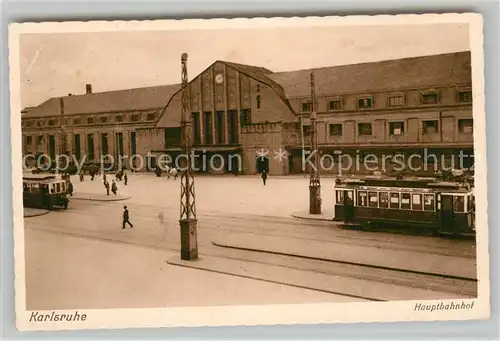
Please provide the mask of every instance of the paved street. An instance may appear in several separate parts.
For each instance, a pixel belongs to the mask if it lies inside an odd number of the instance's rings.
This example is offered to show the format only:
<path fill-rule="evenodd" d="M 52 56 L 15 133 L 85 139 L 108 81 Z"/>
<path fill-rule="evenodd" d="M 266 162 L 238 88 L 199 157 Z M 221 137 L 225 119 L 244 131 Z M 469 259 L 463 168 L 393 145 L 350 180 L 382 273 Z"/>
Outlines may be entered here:
<path fill-rule="evenodd" d="M 93 182 L 87 177 L 83 183 L 73 178 L 76 199 L 72 200 L 69 209 L 26 219 L 27 309 L 118 308 L 205 305 L 295 303 L 471 297 L 476 295 L 476 284 L 472 281 L 374 267 L 392 259 L 390 266 L 415 267 L 415 264 L 396 262 L 394 258 L 422 259 L 417 270 L 423 273 L 437 271 L 446 275 L 459 264 L 463 265 L 461 273 L 450 273 L 464 278 L 475 271 L 475 250 L 473 241 L 455 240 L 342 230 L 332 222 L 297 219 L 290 217 L 291 212 L 302 210 L 308 205 L 308 178 L 271 178 L 265 188 L 258 177 L 202 176 L 196 178 L 198 224 L 199 262 L 179 262 L 180 236 L 178 222 L 180 181 L 157 177 L 151 174 L 129 175 L 128 187 L 118 182 L 120 198 L 131 197 L 122 201 L 95 201 L 86 199 L 105 193 L 100 177 Z M 334 201 L 330 190 L 334 179 L 323 179 L 323 206 L 328 207 Z M 121 230 L 121 216 L 124 204 L 128 206 L 134 228 Z M 353 259 L 372 267 L 365 267 L 354 264 Z M 329 248 L 339 250 L 332 253 Z"/>
<path fill-rule="evenodd" d="M 203 211 L 271 216 L 290 217 L 292 212 L 304 210 L 309 204 L 309 178 L 302 176 L 287 177 L 283 176 L 277 177 L 269 176 L 266 186 L 263 186 L 262 181 L 259 176 L 235 176 L 231 175 L 219 176 L 199 175 L 195 179 L 196 202 L 198 211 Z M 153 173 L 129 174 L 129 186 L 124 186 L 122 182 L 118 182 L 119 194 L 133 197 L 129 202 L 153 205 L 179 210 L 180 178 L 167 180 L 166 176 L 158 179 Z M 72 180 L 76 192 L 95 193 L 106 193 L 100 177 L 96 177 L 93 183 L 87 175 L 84 183 L 80 183 L 77 177 L 73 175 Z M 334 178 L 329 177 L 322 180 L 322 188 L 323 208 L 331 210 L 333 203 L 333 192 Z M 109 174 L 108 181 L 113 178 Z"/>

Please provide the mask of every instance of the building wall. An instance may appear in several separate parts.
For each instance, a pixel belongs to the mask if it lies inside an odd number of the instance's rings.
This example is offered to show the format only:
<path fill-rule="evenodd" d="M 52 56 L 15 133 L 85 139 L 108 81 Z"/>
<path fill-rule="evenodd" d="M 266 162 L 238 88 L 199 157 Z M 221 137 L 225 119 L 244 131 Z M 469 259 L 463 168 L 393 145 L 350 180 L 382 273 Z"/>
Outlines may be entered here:
<path fill-rule="evenodd" d="M 434 110 L 397 112 L 393 113 L 383 113 L 360 115 L 322 115 L 318 124 L 318 139 L 320 144 L 331 145 L 358 145 L 362 147 L 371 144 L 381 144 L 395 147 L 401 144 L 414 144 L 424 146 L 428 144 L 441 144 L 445 146 L 451 144 L 473 143 L 473 133 L 459 130 L 459 120 L 472 119 L 472 109 L 462 108 L 454 110 L 446 110 L 438 111 Z M 404 129 L 401 135 L 391 135 L 389 125 L 393 122 L 402 122 Z M 434 133 L 424 132 L 424 121 L 438 121 L 438 130 Z M 370 123 L 372 127 L 372 135 L 360 135 L 359 125 L 363 123 Z M 342 135 L 330 135 L 330 127 L 333 123 L 342 125 Z"/>
<path fill-rule="evenodd" d="M 191 135 L 192 141 L 199 141 L 199 145 L 226 145 L 231 143 L 230 134 L 235 133 L 237 144 L 242 144 L 242 114 L 244 110 L 249 111 L 250 118 L 249 123 L 262 123 L 268 121 L 293 120 L 295 116 L 285 103 L 271 87 L 221 62 L 217 62 L 190 81 L 189 85 L 191 113 L 197 113 L 199 118 L 197 129 L 191 129 L 192 134 L 198 131 L 198 139 Z M 179 126 L 181 118 L 181 92 L 178 92 L 168 105 L 164 115 L 159 120 L 157 127 Z M 207 131 L 203 117 L 207 113 L 211 118 L 211 132 Z M 234 130 L 229 129 L 229 116 L 232 112 L 236 113 Z M 220 130 L 217 123 L 218 117 L 217 111 L 223 114 L 223 123 Z M 223 137 L 218 140 L 219 133 Z M 208 135 L 211 139 L 207 140 Z"/>
<path fill-rule="evenodd" d="M 67 153 L 72 158 L 76 158 L 77 154 L 75 140 L 75 135 L 80 135 L 80 158 L 77 162 L 88 161 L 100 162 L 103 152 L 102 136 L 107 133 L 108 147 L 108 153 L 117 164 L 119 159 L 119 154 L 117 137 L 120 132 L 123 137 L 123 147 L 122 154 L 131 157 L 131 137 L 136 128 L 151 126 L 158 116 L 159 109 L 118 113 L 103 113 L 83 115 L 63 115 L 43 117 L 33 117 L 23 118 L 23 154 L 49 154 L 49 136 L 53 135 L 55 139 L 55 154 Z M 88 138 L 89 134 L 93 136 L 93 159 L 89 148 Z M 61 147 L 62 134 L 66 134 L 66 148 Z M 28 135 L 32 139 L 28 145 Z M 124 166 L 129 166 L 125 159 Z M 38 143 L 40 137 L 44 138 Z"/>
<path fill-rule="evenodd" d="M 439 96 L 439 106 L 455 105 L 458 101 L 457 93 L 471 90 L 471 84 L 454 84 L 445 86 L 435 86 L 423 88 L 397 88 L 380 90 L 376 89 L 362 93 L 335 93 L 335 89 L 330 89 L 331 93 L 325 95 L 321 94 L 316 96 L 316 110 L 319 114 L 328 112 L 333 113 L 367 111 L 389 109 L 394 109 L 395 107 L 390 105 L 390 97 L 404 95 L 404 108 L 424 108 L 430 106 L 422 104 L 421 98 L 422 94 L 430 92 L 436 92 Z M 311 97 L 308 95 L 289 98 L 290 103 L 295 112 L 302 112 L 302 103 L 311 103 Z M 372 109 L 360 109 L 357 104 L 357 98 L 371 97 L 373 104 Z M 340 100 L 342 104 L 340 109 L 329 109 L 329 102 L 334 100 Z"/>
<path fill-rule="evenodd" d="M 450 166 L 449 156 L 441 157 L 449 154 L 457 156 L 461 150 L 472 152 L 473 147 L 472 116 L 472 102 L 460 99 L 459 92 L 469 92 L 471 89 L 469 85 L 446 86 L 417 89 L 396 89 L 355 94 L 335 94 L 318 97 L 316 106 L 317 116 L 317 130 L 319 147 L 326 153 L 323 157 L 323 172 L 340 174 L 339 172 L 373 173 L 373 163 L 365 164 L 362 156 L 359 164 L 349 168 L 347 157 L 343 159 L 333 153 L 353 154 L 351 160 L 356 161 L 356 150 L 362 154 L 371 153 L 378 156 L 379 166 L 375 168 L 391 171 L 393 166 L 389 158 L 382 162 L 382 156 L 401 151 L 407 159 L 412 152 L 421 153 L 428 148 L 439 148 L 432 151 L 438 155 L 438 166 Z M 309 122 L 309 112 L 301 112 L 305 122 L 304 137 L 306 149 L 310 146 L 310 136 L 307 131 Z M 422 96 L 428 93 L 437 93 L 439 102 L 433 104 L 424 104 Z M 308 103 L 310 98 L 292 98 L 291 103 L 299 112 L 304 109 L 302 103 Z M 358 108 L 358 99 L 366 97 L 372 99 L 371 108 Z M 425 121 L 437 121 L 438 127 L 435 132 L 424 131 Z M 371 123 L 371 135 L 360 134 L 359 124 Z M 391 124 L 402 122 L 404 131 L 399 134 L 391 131 Z M 295 157 L 291 170 L 297 173 L 301 168 L 299 157 Z M 392 96 L 401 96 L 403 101 L 396 106 L 390 106 Z M 341 135 L 330 131 L 330 125 L 341 125 L 342 129 Z M 335 100 L 340 101 L 341 107 L 330 110 L 329 102 Z M 295 156 L 299 156 L 298 149 L 302 148 L 297 142 L 289 141 L 293 146 Z M 418 148 L 412 151 L 403 151 L 409 147 Z M 429 173 L 433 173 L 433 167 L 429 167 Z M 464 121 L 467 128 L 460 127 Z M 469 100 L 473 99 L 470 92 Z M 417 158 L 415 164 L 419 162 Z"/>
<path fill-rule="evenodd" d="M 258 174 L 258 169 L 257 164 L 260 159 L 267 158 L 269 165 L 269 175 L 282 175 L 288 173 L 288 165 L 286 160 L 279 160 L 276 153 L 284 150 L 282 134 L 282 122 L 276 122 L 274 123 L 256 123 L 243 127 L 242 133 L 243 157 L 243 174 Z"/>
<path fill-rule="evenodd" d="M 310 134 L 307 128 L 309 113 L 302 105 L 310 101 L 308 96 L 289 98 L 286 102 L 268 85 L 252 77 L 225 63 L 217 62 L 189 82 L 191 119 L 196 112 L 199 118 L 191 131 L 191 139 L 199 149 L 208 148 L 213 153 L 227 151 L 229 147 L 241 148 L 243 174 L 257 174 L 256 151 L 268 151 L 269 169 L 270 174 L 284 174 L 301 171 L 301 150 L 310 148 Z M 398 150 L 405 145 L 423 148 L 441 146 L 444 151 L 455 146 L 473 147 L 472 131 L 461 131 L 460 120 L 472 120 L 472 103 L 460 101 L 459 92 L 471 91 L 470 84 L 451 84 L 415 89 L 375 89 L 361 93 L 336 93 L 334 89 L 326 89 L 332 93 L 317 94 L 316 110 L 318 119 L 317 128 L 319 145 L 326 152 L 350 150 L 368 151 L 383 148 Z M 80 133 L 82 154 L 88 153 L 87 134 L 94 134 L 94 155 L 97 160 L 101 155 L 101 134 L 107 132 L 109 151 L 112 155 L 116 150 L 116 133 L 124 133 L 124 154 L 131 154 L 131 133 L 136 130 L 136 152 L 146 160 L 147 155 L 171 151 L 180 147 L 179 143 L 167 143 L 165 139 L 165 129 L 179 128 L 181 120 L 181 90 L 165 101 L 167 107 L 120 113 L 97 113 L 67 116 L 56 112 L 53 116 L 40 118 L 23 117 L 23 153 L 48 153 L 48 136 L 54 135 L 56 143 L 56 153 L 60 152 L 61 123 L 67 136 L 67 149 L 71 155 L 75 153 L 74 136 Z M 438 130 L 434 133 L 424 133 L 423 121 L 438 120 Z M 437 104 L 424 104 L 422 95 L 434 91 L 439 99 Z M 391 134 L 390 127 L 393 122 L 403 122 L 404 131 L 401 135 Z M 290 151 L 290 159 L 278 161 L 274 157 L 279 149 Z M 370 123 L 372 132 L 368 135 L 359 134 L 360 123 Z M 361 98 L 369 98 L 372 105 L 368 108 L 360 108 L 357 101 Z M 342 125 L 342 134 L 330 134 L 330 125 Z M 306 128 L 302 132 L 296 111 L 304 118 Z M 236 113 L 233 130 L 228 129 L 232 111 Z M 218 111 L 223 117 L 222 130 L 219 130 L 217 122 L 219 116 Z M 211 120 L 210 132 L 206 128 L 205 113 Z M 401 96 L 402 102 L 395 106 L 391 98 Z M 331 100 L 341 104 L 334 108 L 330 107 Z M 244 122 L 243 114 L 249 112 L 248 122 Z M 37 145 L 37 136 L 46 137 Z M 31 144 L 26 144 L 26 136 L 31 136 Z M 232 134 L 236 137 L 235 141 L 229 141 Z M 336 160 L 342 164 L 346 160 Z"/>

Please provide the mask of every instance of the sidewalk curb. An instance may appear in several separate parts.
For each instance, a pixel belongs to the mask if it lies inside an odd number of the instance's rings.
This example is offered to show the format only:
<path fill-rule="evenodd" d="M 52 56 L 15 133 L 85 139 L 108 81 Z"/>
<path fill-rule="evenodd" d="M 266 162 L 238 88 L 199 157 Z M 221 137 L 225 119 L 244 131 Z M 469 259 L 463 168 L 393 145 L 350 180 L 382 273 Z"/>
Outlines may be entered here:
<path fill-rule="evenodd" d="M 23 208 L 23 218 L 27 218 L 40 216 L 45 215 L 49 213 L 51 212 L 48 210 L 37 210 L 38 212 L 31 214 L 27 214 L 26 209 L 27 208 Z"/>
<path fill-rule="evenodd" d="M 81 200 L 92 201 L 105 202 L 109 202 L 124 201 L 132 198 L 129 196 L 125 196 L 127 197 L 122 197 L 110 199 L 105 199 L 88 197 L 88 198 L 85 197 L 81 198 L 75 197 L 77 198 L 70 198 L 73 200 Z"/>
<path fill-rule="evenodd" d="M 195 265 L 196 261 L 198 261 L 203 258 L 201 257 L 191 263 L 188 261 L 181 261 L 167 260 L 166 262 L 168 265 L 181 267 L 188 268 L 200 271 L 204 271 L 236 277 L 249 279 L 268 283 L 277 284 L 303 289 L 326 293 L 360 299 L 367 301 L 384 302 L 384 300 L 373 298 L 362 297 L 357 295 L 322 289 L 306 285 L 301 285 L 278 280 L 267 279 L 259 276 L 245 275 L 232 272 L 228 271 L 218 270 Z"/>
<path fill-rule="evenodd" d="M 300 211 L 298 212 L 292 212 L 291 215 L 294 218 L 305 220 L 309 220 L 322 221 L 334 222 L 334 217 L 328 218 L 323 215 L 316 217 L 307 213 L 302 212 L 304 211 Z"/>
<path fill-rule="evenodd" d="M 331 258 L 312 256 L 288 252 L 282 252 L 270 250 L 253 248 L 249 247 L 235 246 L 229 244 L 225 244 L 222 242 L 212 241 L 212 244 L 218 247 L 241 250 L 246 251 L 277 255 L 282 256 L 288 256 L 305 259 L 316 260 L 333 263 L 345 264 L 358 266 L 372 268 L 377 268 L 385 270 L 396 271 L 400 271 L 408 273 L 420 274 L 427 275 L 434 275 L 441 276 L 449 278 L 460 279 L 473 280 L 477 281 L 477 278 L 471 278 L 463 276 L 445 275 L 438 273 L 425 272 L 417 270 L 405 269 L 389 266 L 348 261 L 344 260 L 338 260 Z"/>

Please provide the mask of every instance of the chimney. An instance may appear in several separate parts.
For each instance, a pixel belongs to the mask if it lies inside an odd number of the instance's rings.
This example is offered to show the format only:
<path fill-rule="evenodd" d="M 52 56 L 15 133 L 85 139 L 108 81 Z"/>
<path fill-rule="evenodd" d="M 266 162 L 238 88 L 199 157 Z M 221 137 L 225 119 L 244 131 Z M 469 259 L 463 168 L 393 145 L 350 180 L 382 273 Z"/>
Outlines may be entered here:
<path fill-rule="evenodd" d="M 86 84 L 86 94 L 91 94 L 92 92 L 92 85 L 90 84 Z"/>
<path fill-rule="evenodd" d="M 64 98 L 61 97 L 60 100 L 60 112 L 63 116 L 64 114 Z"/>

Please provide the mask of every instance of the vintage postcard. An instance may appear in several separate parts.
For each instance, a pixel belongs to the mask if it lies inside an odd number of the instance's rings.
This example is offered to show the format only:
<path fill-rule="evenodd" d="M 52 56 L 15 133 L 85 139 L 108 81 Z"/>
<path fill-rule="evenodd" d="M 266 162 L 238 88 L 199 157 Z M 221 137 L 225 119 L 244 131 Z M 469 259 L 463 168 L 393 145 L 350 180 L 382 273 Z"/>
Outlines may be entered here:
<path fill-rule="evenodd" d="M 52 330 L 142 327 L 301 324 L 485 319 L 490 315 L 487 207 L 485 112 L 482 16 L 470 14 L 376 16 L 38 23 L 14 23 L 9 28 L 16 299 L 17 326 L 21 330 Z"/>

